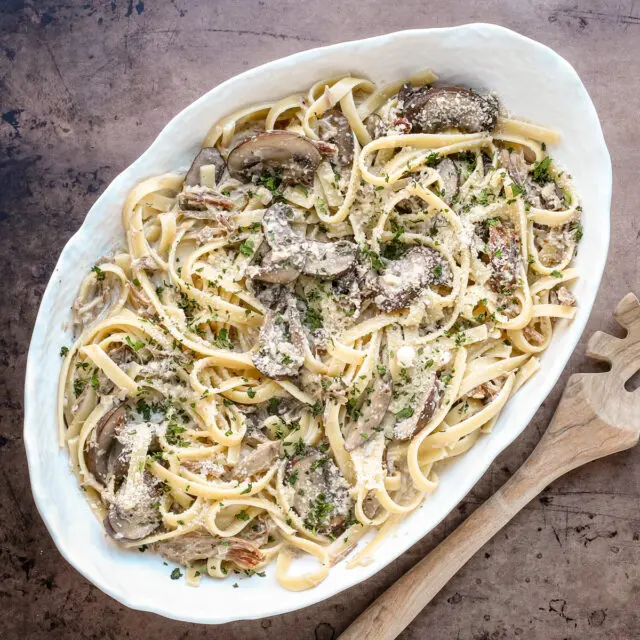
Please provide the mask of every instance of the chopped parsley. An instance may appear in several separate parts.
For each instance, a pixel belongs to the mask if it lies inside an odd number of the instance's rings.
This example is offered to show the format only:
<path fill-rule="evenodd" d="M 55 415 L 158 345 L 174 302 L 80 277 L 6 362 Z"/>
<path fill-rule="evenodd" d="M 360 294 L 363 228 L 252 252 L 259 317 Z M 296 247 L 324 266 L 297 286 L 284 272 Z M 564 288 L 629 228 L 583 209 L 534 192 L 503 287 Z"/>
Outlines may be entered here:
<path fill-rule="evenodd" d="M 247 391 L 247 395 L 252 399 L 255 397 L 256 393 L 253 387 L 248 387 Z"/>
<path fill-rule="evenodd" d="M 65 346 L 62 346 L 60 350 L 60 355 L 61 357 L 65 357 L 68 353 L 69 352 L 69 348 Z"/>
<path fill-rule="evenodd" d="M 553 270 L 550 275 L 553 277 L 558 278 L 564 277 L 563 276 L 562 272 L 557 270 Z"/>
<path fill-rule="evenodd" d="M 251 239 L 247 239 L 244 243 L 239 246 L 239 252 L 246 256 L 251 256 L 254 248 L 254 244 L 252 240 Z"/>
<path fill-rule="evenodd" d="M 181 576 L 182 578 L 182 573 L 179 568 L 174 568 L 170 575 L 170 576 L 172 580 L 178 580 Z"/>
<path fill-rule="evenodd" d="M 250 518 L 249 514 L 245 510 L 241 510 L 241 511 L 235 514 L 235 518 L 242 521 L 248 521 Z"/>
<path fill-rule="evenodd" d="M 308 515 L 304 522 L 306 527 L 314 531 L 321 527 L 325 524 L 328 517 L 334 510 L 333 504 L 327 501 L 327 495 L 321 492 L 312 503 L 310 506 Z"/>
<path fill-rule="evenodd" d="M 220 348 L 225 348 L 231 350 L 233 346 L 229 339 L 228 330 L 225 328 L 221 328 L 218 333 L 214 341 L 215 345 Z"/>
<path fill-rule="evenodd" d="M 323 327 L 323 319 L 321 314 L 316 310 L 312 308 L 308 308 L 304 318 L 304 322 L 310 329 L 314 330 L 319 329 Z"/>
<path fill-rule="evenodd" d="M 279 170 L 274 173 L 266 173 L 262 175 L 259 179 L 259 183 L 265 187 L 275 195 L 280 195 L 280 186 L 282 181 Z"/>
<path fill-rule="evenodd" d="M 413 408 L 409 407 L 405 407 L 396 413 L 396 417 L 399 419 L 404 419 L 413 416 L 414 412 Z"/>
<path fill-rule="evenodd" d="M 149 421 L 151 418 L 152 409 L 150 405 L 145 401 L 146 400 L 142 398 L 137 401 L 136 405 L 136 409 L 140 415 L 141 415 L 145 421 Z"/>
<path fill-rule="evenodd" d="M 382 253 L 383 257 L 392 260 L 398 259 L 404 255 L 408 248 L 406 244 L 400 241 L 401 236 L 403 235 L 405 230 L 404 227 L 398 224 L 393 220 L 390 221 L 392 233 L 394 234 L 389 244 L 384 246 Z"/>
<path fill-rule="evenodd" d="M 583 228 L 580 222 L 575 221 L 570 224 L 570 229 L 574 234 L 574 238 L 576 243 L 580 242 L 584 234 Z"/>
<path fill-rule="evenodd" d="M 511 186 L 512 194 L 514 197 L 520 195 L 524 193 L 523 188 L 516 184 L 517 183 L 512 183 Z"/>
<path fill-rule="evenodd" d="M 106 274 L 97 265 L 93 267 L 91 271 L 96 274 L 96 279 L 101 281 L 105 279 Z"/>
<path fill-rule="evenodd" d="M 542 160 L 534 165 L 533 174 L 533 180 L 539 184 L 543 184 L 552 180 L 553 178 L 549 171 L 550 166 L 552 157 L 548 156 Z"/>
<path fill-rule="evenodd" d="M 73 385 L 74 393 L 76 398 L 80 396 L 82 393 L 86 385 L 86 381 L 81 379 L 75 379 Z"/>
<path fill-rule="evenodd" d="M 186 429 L 174 422 L 170 422 L 166 428 L 165 435 L 167 442 L 171 445 L 181 447 L 189 447 L 189 442 L 183 439 L 180 435 L 186 431 Z"/>
<path fill-rule="evenodd" d="M 436 152 L 431 152 L 427 157 L 426 162 L 426 166 L 431 167 L 435 167 L 439 160 L 439 154 Z"/>
<path fill-rule="evenodd" d="M 128 334 L 125 338 L 127 345 L 131 347 L 134 351 L 138 351 L 145 346 L 145 343 L 137 339 L 134 343 Z"/>

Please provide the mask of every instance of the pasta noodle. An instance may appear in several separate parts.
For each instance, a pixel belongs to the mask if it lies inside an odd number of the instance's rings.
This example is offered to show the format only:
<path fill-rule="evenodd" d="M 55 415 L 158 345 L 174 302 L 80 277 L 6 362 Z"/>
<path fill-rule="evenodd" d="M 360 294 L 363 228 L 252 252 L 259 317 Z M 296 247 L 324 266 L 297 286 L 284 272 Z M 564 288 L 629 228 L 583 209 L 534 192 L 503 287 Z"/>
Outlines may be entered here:
<path fill-rule="evenodd" d="M 121 212 L 127 248 L 99 261 L 83 280 L 73 309 L 76 340 L 64 353 L 59 386 L 59 439 L 108 534 L 126 547 L 151 548 L 186 568 L 187 583 L 196 585 L 202 575 L 222 579 L 232 570 L 252 575 L 274 560 L 279 584 L 290 590 L 310 589 L 326 578 L 332 565 L 346 557 L 369 530 L 376 532 L 347 566 L 368 563 L 383 538 L 439 488 L 438 468 L 489 435 L 504 405 L 541 366 L 537 356 L 550 344 L 556 321 L 574 318 L 576 300 L 566 285 L 580 276 L 571 265 L 581 233 L 579 200 L 568 175 L 552 162 L 545 145 L 559 142 L 557 132 L 506 116 L 493 96 L 454 87 L 434 87 L 435 73 L 427 71 L 384 87 L 351 75 L 315 83 L 307 92 L 245 108 L 214 123 L 188 173 L 152 177 L 134 187 Z M 291 564 L 302 553 L 314 559 L 316 567 L 300 575 Z"/>

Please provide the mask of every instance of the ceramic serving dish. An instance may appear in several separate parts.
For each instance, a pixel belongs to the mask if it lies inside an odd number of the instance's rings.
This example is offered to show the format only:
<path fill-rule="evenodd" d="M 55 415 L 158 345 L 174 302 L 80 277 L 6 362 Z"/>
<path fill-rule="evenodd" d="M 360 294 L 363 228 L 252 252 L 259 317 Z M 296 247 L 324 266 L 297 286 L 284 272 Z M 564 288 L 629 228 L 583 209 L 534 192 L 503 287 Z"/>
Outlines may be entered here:
<path fill-rule="evenodd" d="M 309 606 L 369 578 L 429 532 L 461 501 L 497 456 L 522 432 L 557 380 L 583 331 L 593 304 L 605 264 L 609 240 L 609 216 L 612 180 L 610 159 L 593 103 L 573 67 L 548 47 L 504 28 L 486 24 L 474 24 L 451 28 L 407 31 L 305 51 L 258 67 L 221 83 L 172 119 L 148 150 L 110 184 L 88 213 L 83 224 L 64 248 L 42 299 L 30 347 L 26 374 L 24 434 L 33 493 L 39 510 L 60 552 L 79 572 L 105 592 L 127 606 L 186 621 L 212 623 L 269 616 Z M 506 406 L 492 434 L 481 438 L 471 450 L 442 468 L 440 488 L 383 543 L 368 566 L 348 570 L 343 562 L 331 570 L 330 576 L 315 589 L 293 593 L 278 587 L 272 566 L 264 578 L 217 580 L 204 579 L 199 588 L 191 588 L 181 580 L 170 580 L 170 568 L 156 555 L 120 549 L 106 537 L 70 470 L 66 450 L 59 449 L 56 439 L 56 390 L 60 364 L 59 348 L 72 340 L 67 325 L 80 282 L 97 258 L 122 243 L 121 207 L 129 190 L 140 180 L 158 174 L 187 168 L 213 122 L 245 105 L 278 98 L 307 88 L 316 81 L 348 72 L 383 83 L 404 78 L 422 69 L 432 68 L 444 82 L 494 90 L 512 114 L 558 130 L 563 141 L 550 151 L 556 161 L 570 169 L 584 206 L 583 223 L 585 232 L 575 264 L 582 275 L 573 288 L 579 305 L 575 319 L 557 328 L 550 346 L 542 357 L 542 369 Z"/>

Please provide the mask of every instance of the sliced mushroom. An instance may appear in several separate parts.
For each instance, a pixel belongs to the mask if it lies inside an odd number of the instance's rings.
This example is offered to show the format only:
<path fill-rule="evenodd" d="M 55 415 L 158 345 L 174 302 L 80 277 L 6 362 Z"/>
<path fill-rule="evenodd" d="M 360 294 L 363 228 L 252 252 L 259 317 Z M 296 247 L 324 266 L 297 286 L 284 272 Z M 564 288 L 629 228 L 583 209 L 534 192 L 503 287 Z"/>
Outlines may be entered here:
<path fill-rule="evenodd" d="M 253 476 L 269 469 L 278 458 L 282 450 L 282 442 L 278 440 L 266 442 L 257 446 L 253 451 L 239 461 L 234 468 L 232 475 L 233 479 L 241 479 Z"/>
<path fill-rule="evenodd" d="M 114 501 L 109 504 L 108 511 L 103 523 L 108 534 L 115 539 L 121 541 L 133 541 L 141 539 L 151 534 L 160 525 L 161 519 L 157 506 L 160 496 L 160 481 L 140 465 L 146 457 L 146 453 L 152 435 L 148 432 L 139 439 L 145 443 L 138 455 L 132 453 L 127 475 L 116 493 Z"/>
<path fill-rule="evenodd" d="M 379 502 L 374 493 L 368 493 L 366 497 L 363 501 L 362 506 L 365 516 L 371 519 L 375 518 L 375 517 L 381 506 Z"/>
<path fill-rule="evenodd" d="M 241 568 L 246 569 L 252 569 L 264 561 L 265 557 L 264 553 L 254 544 L 242 538 L 228 538 L 229 545 L 220 550 L 223 552 L 226 548 L 226 552 L 223 558 L 233 562 Z"/>
<path fill-rule="evenodd" d="M 290 223 L 293 219 L 294 215 L 293 208 L 287 204 L 277 203 L 267 209 L 263 215 L 262 222 L 262 228 L 266 241 L 271 248 L 275 250 L 280 250 L 292 246 L 296 248 L 301 247 L 305 240 L 303 236 L 296 234 L 291 227 Z"/>
<path fill-rule="evenodd" d="M 550 294 L 550 298 L 552 302 L 563 305 L 572 307 L 576 305 L 576 299 L 574 295 L 564 286 L 560 286 L 556 290 L 552 290 Z"/>
<path fill-rule="evenodd" d="M 357 246 L 353 243 L 345 240 L 325 243 L 307 239 L 295 233 L 289 224 L 293 217 L 293 211 L 290 206 L 278 203 L 269 208 L 263 216 L 262 227 L 267 242 L 272 249 L 271 253 L 266 256 L 260 267 L 251 269 L 248 273 L 251 277 L 268 282 L 283 284 L 291 282 L 297 278 L 300 272 L 322 278 L 332 278 L 346 273 L 356 262 Z"/>
<path fill-rule="evenodd" d="M 347 451 L 351 451 L 368 441 L 373 435 L 380 425 L 390 404 L 392 396 L 392 386 L 390 382 L 378 377 L 373 384 L 373 389 L 369 397 L 366 398 L 361 409 L 361 413 L 356 422 L 352 424 L 345 439 L 345 447 Z"/>
<path fill-rule="evenodd" d="M 285 285 L 294 281 L 300 276 L 301 271 L 291 264 L 295 261 L 288 258 L 278 260 L 278 253 L 272 252 L 267 254 L 258 267 L 250 267 L 246 272 L 250 277 L 267 283 Z"/>
<path fill-rule="evenodd" d="M 116 504 L 112 504 L 109 508 L 107 515 L 103 521 L 105 529 L 109 536 L 118 541 L 126 542 L 140 540 L 148 536 L 156 530 L 160 524 L 160 516 L 158 510 L 151 504 L 141 505 L 137 505 L 135 509 L 125 509 Z M 155 496 L 159 499 L 159 494 Z"/>
<path fill-rule="evenodd" d="M 446 203 L 450 204 L 458 191 L 459 181 L 459 177 L 457 168 L 454 162 L 450 158 L 446 158 L 437 163 L 436 169 L 440 175 L 444 188 L 443 198 Z"/>
<path fill-rule="evenodd" d="M 413 131 L 428 133 L 438 133 L 450 128 L 454 128 L 466 133 L 470 133 L 493 130 L 497 124 L 498 114 L 498 106 L 496 101 L 490 98 L 486 98 L 471 90 L 458 87 L 441 87 L 435 88 L 421 87 L 415 88 L 405 85 L 399 94 L 399 98 L 403 103 L 403 112 L 406 118 L 411 122 Z"/>
<path fill-rule="evenodd" d="M 499 393 L 501 386 L 497 385 L 494 381 L 490 380 L 478 386 L 467 393 L 467 397 L 479 400 L 491 400 Z"/>
<path fill-rule="evenodd" d="M 411 415 L 405 416 L 397 420 L 393 428 L 393 435 L 395 439 L 401 440 L 405 440 L 410 438 L 424 427 L 430 421 L 439 405 L 441 397 L 441 384 L 434 373 L 429 373 L 425 378 L 417 396 L 413 402 L 412 407 L 408 407 L 411 411 Z"/>
<path fill-rule="evenodd" d="M 118 456 L 113 457 L 114 448 L 118 448 L 117 436 L 121 431 L 125 423 L 125 404 L 119 404 L 108 411 L 97 423 L 94 434 L 85 451 L 85 459 L 87 467 L 97 481 L 106 486 L 110 470 Z"/>
<path fill-rule="evenodd" d="M 195 561 L 207 559 L 211 557 L 217 557 L 217 551 L 223 541 L 219 538 L 215 537 L 204 531 L 193 531 L 177 537 L 157 542 L 153 549 L 168 560 L 185 566 L 194 563 Z"/>
<path fill-rule="evenodd" d="M 342 530 L 347 517 L 352 507 L 348 483 L 331 457 L 317 449 L 309 448 L 303 455 L 288 462 L 285 472 L 285 479 L 288 496 L 292 509 L 298 514 L 308 529 L 325 534 L 336 534 Z"/>
<path fill-rule="evenodd" d="M 220 558 L 235 562 L 240 567 L 249 569 L 254 567 L 264 560 L 264 553 L 254 544 L 242 538 L 233 537 L 224 539 L 215 537 L 204 531 L 194 531 L 175 538 L 156 543 L 155 550 L 170 561 L 186 566 L 209 558 Z"/>
<path fill-rule="evenodd" d="M 491 286 L 494 291 L 501 292 L 510 291 L 517 279 L 518 273 L 518 265 L 520 254 L 518 235 L 513 227 L 503 223 L 499 223 L 490 227 L 488 244 L 490 254 Z"/>
<path fill-rule="evenodd" d="M 185 186 L 191 186 L 200 185 L 200 168 L 207 165 L 215 165 L 215 172 L 216 182 L 220 181 L 226 167 L 226 164 L 219 151 L 214 147 L 205 147 L 200 150 L 187 173 L 184 182 Z"/>
<path fill-rule="evenodd" d="M 548 181 L 542 185 L 529 178 L 526 180 L 526 198 L 530 205 L 535 207 L 553 211 L 558 211 L 564 209 L 564 195 L 556 183 L 552 181 Z"/>
<path fill-rule="evenodd" d="M 383 119 L 377 114 L 373 113 L 368 116 L 364 121 L 365 127 L 372 139 L 376 139 L 384 135 L 386 135 L 387 127 Z"/>
<path fill-rule="evenodd" d="M 264 323 L 259 333 L 259 348 L 252 358 L 253 365 L 262 373 L 270 378 L 275 379 L 297 375 L 304 362 L 304 334 L 299 316 L 293 299 L 289 299 L 279 310 L 267 312 Z"/>
<path fill-rule="evenodd" d="M 126 470 L 123 480 L 116 489 L 113 499 L 109 499 L 107 517 L 103 520 L 106 532 L 117 540 L 137 540 L 147 536 L 159 526 L 161 521 L 160 514 L 157 508 L 160 497 L 160 480 L 147 471 L 145 467 L 148 452 L 154 447 L 155 429 L 149 422 L 128 424 L 119 436 L 123 447 L 123 455 L 127 457 L 122 463 Z"/>
<path fill-rule="evenodd" d="M 189 211 L 207 211 L 211 208 L 216 209 L 223 209 L 228 211 L 234 208 L 235 204 L 233 200 L 205 186 L 188 186 L 179 194 L 178 199 L 179 206 L 183 209 Z M 193 215 L 190 217 L 198 217 Z"/>
<path fill-rule="evenodd" d="M 321 160 L 321 155 L 316 145 L 308 138 L 288 131 L 269 131 L 253 137 L 236 146 L 230 153 L 228 159 L 228 169 L 231 177 L 242 180 L 249 180 L 260 177 L 266 173 L 277 173 L 285 186 L 299 184 L 308 185 L 312 183 L 314 174 Z"/>
<path fill-rule="evenodd" d="M 322 140 L 335 144 L 337 148 L 337 163 L 341 166 L 351 165 L 353 161 L 354 151 L 354 141 L 353 134 L 348 120 L 339 109 L 335 108 L 326 112 L 318 122 L 319 133 Z"/>
<path fill-rule="evenodd" d="M 517 185 L 522 186 L 524 185 L 528 175 L 528 167 L 522 151 L 518 153 L 514 151 L 509 152 L 508 150 L 503 148 L 500 152 L 499 161 L 500 167 L 506 169 L 512 179 Z"/>
<path fill-rule="evenodd" d="M 543 344 L 545 339 L 543 334 L 538 331 L 532 324 L 526 326 L 523 330 L 523 334 L 526 340 L 532 344 L 537 345 Z"/>
<path fill-rule="evenodd" d="M 374 302 L 382 311 L 389 312 L 407 307 L 420 293 L 426 286 L 450 284 L 452 277 L 450 267 L 441 255 L 435 250 L 428 247 L 416 246 L 408 251 L 403 257 L 397 260 L 390 261 L 381 275 L 376 278 L 372 285 L 374 294 Z"/>
<path fill-rule="evenodd" d="M 306 259 L 302 267 L 302 272 L 307 275 L 311 275 L 321 278 L 334 278 L 342 275 L 348 272 L 355 264 L 357 253 L 357 246 L 353 243 L 342 239 L 341 241 L 324 243 L 316 241 L 307 241 L 304 250 Z"/>

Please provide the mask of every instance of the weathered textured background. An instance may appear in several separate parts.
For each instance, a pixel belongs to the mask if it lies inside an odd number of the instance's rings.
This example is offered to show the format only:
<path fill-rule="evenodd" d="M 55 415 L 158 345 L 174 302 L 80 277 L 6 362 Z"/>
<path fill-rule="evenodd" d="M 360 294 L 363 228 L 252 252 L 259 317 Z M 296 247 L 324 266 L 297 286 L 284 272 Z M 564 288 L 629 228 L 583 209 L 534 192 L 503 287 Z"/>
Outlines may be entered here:
<path fill-rule="evenodd" d="M 530 452 L 549 419 L 568 373 L 588 368 L 581 342 L 563 377 L 523 436 L 496 462 L 475 489 L 438 529 L 373 579 L 312 608 L 280 617 L 208 628 L 174 622 L 124 608 L 92 586 L 61 559 L 38 516 L 31 497 L 21 434 L 23 376 L 29 339 L 39 300 L 60 250 L 104 187 L 148 146 L 169 118 L 215 84 L 256 64 L 314 46 L 406 28 L 444 26 L 476 21 L 497 22 L 548 44 L 574 64 L 595 101 L 613 158 L 614 184 L 611 249 L 607 269 L 586 335 L 597 328 L 615 330 L 610 311 L 629 289 L 639 293 L 638 171 L 640 154 L 638 79 L 640 75 L 640 8 L 635 1 L 560 1 L 370 0 L 212 0 L 50 0 L 46 1 L 0 0 L 0 252 L 3 276 L 0 292 L 0 638 L 311 638 L 329 640 L 337 636 L 359 612 L 503 483 Z M 599 461 L 558 481 L 528 507 L 461 571 L 401 637 L 436 640 L 565 639 L 640 639 L 640 449 Z"/>

